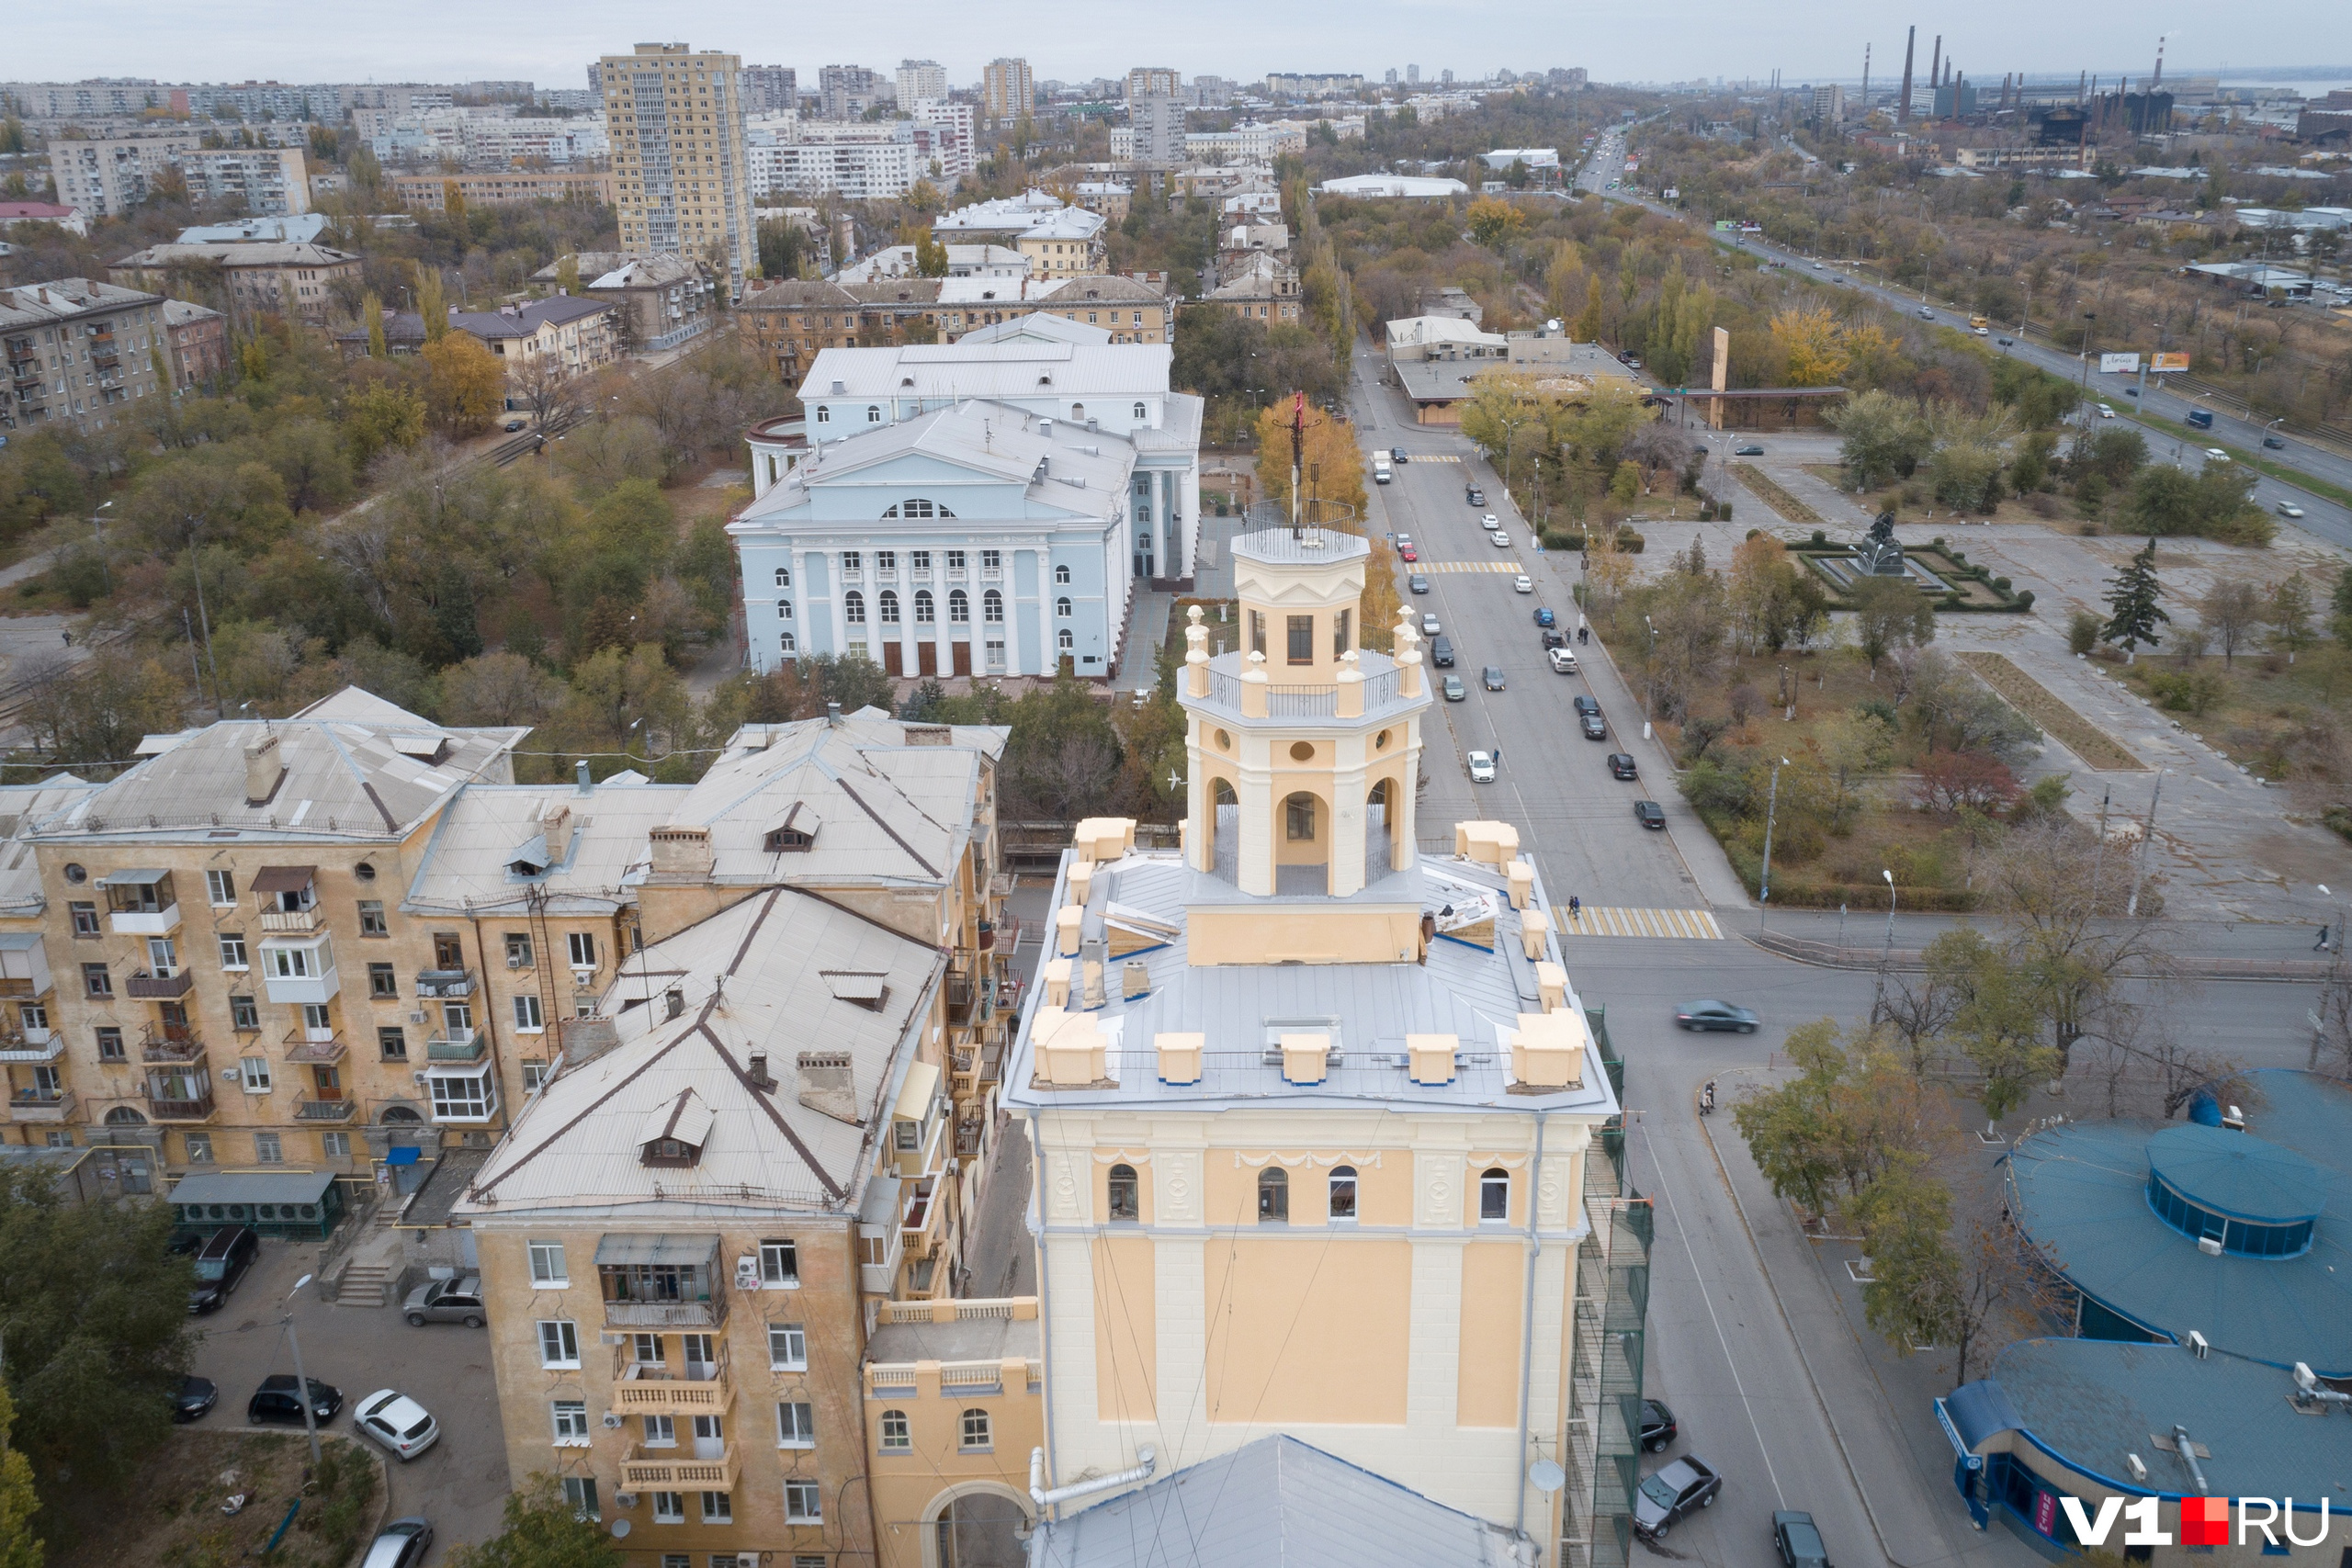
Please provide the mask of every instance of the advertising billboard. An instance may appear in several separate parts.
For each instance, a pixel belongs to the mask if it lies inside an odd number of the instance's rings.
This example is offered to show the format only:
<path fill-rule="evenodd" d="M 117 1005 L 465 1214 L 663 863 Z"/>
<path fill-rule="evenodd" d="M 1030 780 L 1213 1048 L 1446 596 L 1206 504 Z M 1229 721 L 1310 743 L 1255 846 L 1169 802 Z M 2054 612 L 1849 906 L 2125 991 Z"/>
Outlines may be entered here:
<path fill-rule="evenodd" d="M 2149 363 L 2150 371 L 2156 374 L 2174 373 L 2187 373 L 2190 367 L 2190 356 L 2188 353 L 2171 352 L 2160 352 L 2151 355 Z"/>
<path fill-rule="evenodd" d="M 2099 369 L 2102 374 L 2119 373 L 2129 374 L 2135 373 L 2140 369 L 2142 357 L 2137 352 L 2128 353 L 2103 353 L 2100 356 Z"/>

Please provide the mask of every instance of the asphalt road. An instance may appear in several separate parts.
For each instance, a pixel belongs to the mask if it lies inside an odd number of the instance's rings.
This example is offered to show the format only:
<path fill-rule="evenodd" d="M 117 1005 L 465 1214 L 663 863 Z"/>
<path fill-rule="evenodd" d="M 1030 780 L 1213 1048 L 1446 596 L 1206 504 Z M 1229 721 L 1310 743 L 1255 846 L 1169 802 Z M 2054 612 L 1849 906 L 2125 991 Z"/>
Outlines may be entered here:
<path fill-rule="evenodd" d="M 2146 428 L 2152 457 L 2193 469 L 2203 465 L 2202 446 L 2228 446 L 2337 486 L 2352 488 L 2352 457 L 2290 436 L 2283 450 L 2262 449 L 2263 425 L 2151 383 L 2135 398 L 2138 376 L 2103 375 L 2080 356 L 1996 327 L 1994 334 L 2015 340 L 2002 351 L 2086 387 L 2090 396 L 2127 418 L 2135 407 L 2180 424 L 2193 410 L 2213 412 L 2214 425 L 2192 443 L 2154 425 Z M 1917 316 L 1924 303 L 1916 294 L 1874 283 L 1860 273 L 1763 242 L 1753 235 L 1714 239 L 1724 248 L 1785 264 L 1791 270 L 1861 291 L 1908 315 Z M 2305 514 L 2292 525 L 2330 544 L 2352 549 L 2352 510 L 2293 483 L 2266 475 L 2258 479 L 2253 499 L 2273 513 L 2282 502 L 2298 506 Z M 1604 139 L 1577 179 L 1579 187 L 1688 221 L 1690 217 L 1664 205 L 1604 190 L 1608 181 L 1622 178 L 1623 143 Z M 2107 348 L 2120 350 L 2139 342 L 2132 333 L 2148 325 L 2119 319 L 2098 329 Z M 1929 320 L 1966 331 L 1969 313 L 1926 302 Z"/>

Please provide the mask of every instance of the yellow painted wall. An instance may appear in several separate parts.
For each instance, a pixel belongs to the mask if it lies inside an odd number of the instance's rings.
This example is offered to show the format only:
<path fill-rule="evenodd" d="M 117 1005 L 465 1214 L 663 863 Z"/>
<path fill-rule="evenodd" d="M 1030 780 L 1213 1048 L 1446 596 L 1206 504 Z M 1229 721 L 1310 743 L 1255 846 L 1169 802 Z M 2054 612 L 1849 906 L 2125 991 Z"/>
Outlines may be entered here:
<path fill-rule="evenodd" d="M 1401 1239 L 1317 1236 L 1294 1239 L 1250 1238 L 1208 1243 L 1204 1283 L 1211 1315 L 1205 1351 L 1208 1418 L 1214 1423 L 1402 1425 L 1406 1418 L 1410 1290 L 1410 1246 Z"/>
<path fill-rule="evenodd" d="M 1234 964 L 1261 964 L 1291 961 L 1334 963 L 1392 963 L 1417 953 L 1419 909 L 1370 908 L 1344 905 L 1259 907 L 1195 906 L 1186 912 L 1189 961 L 1195 965 Z"/>
<path fill-rule="evenodd" d="M 1156 1290 L 1153 1243 L 1146 1237 L 1100 1237 L 1093 1243 L 1093 1282 L 1096 1303 L 1096 1370 L 1099 1416 L 1105 1420 L 1148 1421 L 1156 1418 Z"/>
<path fill-rule="evenodd" d="M 1134 1153 L 1116 1146 L 1098 1148 L 1094 1172 L 1093 1211 L 1099 1224 L 1112 1224 L 1108 1195 L 1109 1179 L 1113 1165 L 1119 1163 L 1122 1153 Z M 1148 1224 L 1154 1221 L 1154 1197 L 1150 1164 L 1131 1159 L 1125 1162 L 1136 1174 L 1138 1205 L 1138 1223 Z"/>
<path fill-rule="evenodd" d="M 1481 1220 L 1481 1178 L 1489 1168 L 1500 1168 L 1510 1179 L 1508 1225 L 1523 1228 L 1527 1223 L 1532 1166 L 1523 1156 L 1498 1156 L 1474 1153 L 1465 1160 L 1463 1224 L 1472 1227 L 1483 1225 L 1498 1228 L 1504 1222 Z"/>
<path fill-rule="evenodd" d="M 1516 1242 L 1473 1242 L 1464 1247 L 1456 1421 L 1464 1427 L 1510 1427 L 1517 1422 L 1518 1371 L 1524 1303 L 1524 1247 Z"/>

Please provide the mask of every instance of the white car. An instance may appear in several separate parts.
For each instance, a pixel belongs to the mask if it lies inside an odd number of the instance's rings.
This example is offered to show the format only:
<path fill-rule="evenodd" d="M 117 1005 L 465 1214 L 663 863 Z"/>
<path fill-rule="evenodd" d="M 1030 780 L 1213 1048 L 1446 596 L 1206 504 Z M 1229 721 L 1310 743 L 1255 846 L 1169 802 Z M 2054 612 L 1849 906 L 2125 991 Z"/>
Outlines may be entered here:
<path fill-rule="evenodd" d="M 1497 775 L 1494 757 L 1485 750 L 1473 750 L 1467 754 L 1467 765 L 1469 775 L 1473 783 L 1481 784 L 1494 782 Z"/>
<path fill-rule="evenodd" d="M 2103 419 L 2112 419 L 2117 417 L 2112 407 L 2102 402 L 2096 405 L 2098 415 Z"/>
<path fill-rule="evenodd" d="M 355 1413 L 355 1426 L 362 1435 L 380 1444 L 402 1461 L 412 1460 L 436 1442 L 440 1432 L 433 1417 L 417 1403 L 394 1390 L 380 1390 L 361 1402 Z"/>
<path fill-rule="evenodd" d="M 1498 548 L 1509 548 L 1510 545 L 1510 538 L 1507 532 L 1498 530 L 1489 536 L 1494 546 Z"/>
<path fill-rule="evenodd" d="M 2222 449 L 2215 447 L 2203 449 L 2203 455 L 2209 462 L 2225 464 L 2231 461 L 2228 453 Z"/>
<path fill-rule="evenodd" d="M 1441 634 L 1441 620 L 1436 615 L 1425 613 L 1421 620 L 1421 632 L 1424 637 L 1433 637 Z"/>
<path fill-rule="evenodd" d="M 2276 504 L 2276 510 L 2278 514 L 2287 518 L 2300 520 L 2305 515 L 2303 510 L 2298 505 L 2290 502 L 2281 501 Z"/>
<path fill-rule="evenodd" d="M 1518 574 L 1514 580 L 1514 592 L 1522 594 L 1531 594 L 1533 591 L 1532 577 L 1526 574 Z"/>
<path fill-rule="evenodd" d="M 1565 646 L 1547 649 L 1547 657 L 1554 671 L 1562 674 L 1575 674 L 1578 672 L 1577 661 L 1573 652 Z"/>
<path fill-rule="evenodd" d="M 1497 529 L 1501 526 L 1498 516 L 1493 513 L 1485 513 L 1482 518 L 1482 526 L 1490 531 Z"/>

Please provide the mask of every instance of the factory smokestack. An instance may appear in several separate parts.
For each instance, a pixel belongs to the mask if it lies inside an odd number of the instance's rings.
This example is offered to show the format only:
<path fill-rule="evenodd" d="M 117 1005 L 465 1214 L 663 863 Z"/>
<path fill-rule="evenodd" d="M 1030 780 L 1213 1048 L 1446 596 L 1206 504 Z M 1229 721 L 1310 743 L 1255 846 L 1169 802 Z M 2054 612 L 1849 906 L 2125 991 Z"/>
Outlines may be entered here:
<path fill-rule="evenodd" d="M 1928 83 L 1931 92 L 1942 85 L 1941 73 L 1940 35 L 1937 35 L 1931 53 L 1931 64 Z"/>
<path fill-rule="evenodd" d="M 2150 92 L 2161 85 L 2165 38 L 2160 36 L 2158 50 L 2156 55 L 2154 73 L 2151 84 Z"/>
<path fill-rule="evenodd" d="M 1869 97 L 1871 46 L 1866 42 L 1864 69 L 1862 73 L 1860 101 L 1860 112 L 1865 118 L 1869 112 Z"/>
<path fill-rule="evenodd" d="M 1897 124 L 1907 124 L 1909 119 L 1913 87 L 1913 69 L 1916 42 L 1916 25 L 1907 30 L 1905 62 L 1902 78 L 1900 96 L 1897 107 Z"/>

